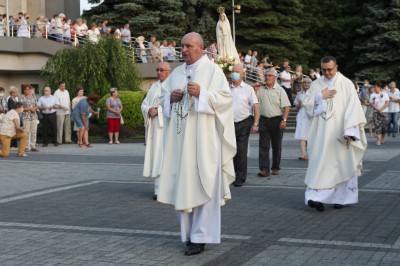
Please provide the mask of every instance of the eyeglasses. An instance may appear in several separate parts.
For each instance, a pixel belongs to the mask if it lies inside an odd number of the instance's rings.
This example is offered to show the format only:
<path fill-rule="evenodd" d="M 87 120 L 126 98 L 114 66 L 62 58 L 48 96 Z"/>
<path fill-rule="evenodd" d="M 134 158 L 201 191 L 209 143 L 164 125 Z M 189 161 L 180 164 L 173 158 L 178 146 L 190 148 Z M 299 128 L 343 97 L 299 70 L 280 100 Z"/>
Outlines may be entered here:
<path fill-rule="evenodd" d="M 169 71 L 171 70 L 165 69 L 161 69 L 157 68 L 156 71 L 157 72 L 164 72 Z"/>
<path fill-rule="evenodd" d="M 265 77 L 276 77 L 273 75 L 265 75 Z"/>
<path fill-rule="evenodd" d="M 328 68 L 330 69 L 326 68 L 328 69 L 321 68 L 321 71 L 326 72 L 330 72 L 336 68 L 336 66 L 332 67 L 334 68 Z"/>

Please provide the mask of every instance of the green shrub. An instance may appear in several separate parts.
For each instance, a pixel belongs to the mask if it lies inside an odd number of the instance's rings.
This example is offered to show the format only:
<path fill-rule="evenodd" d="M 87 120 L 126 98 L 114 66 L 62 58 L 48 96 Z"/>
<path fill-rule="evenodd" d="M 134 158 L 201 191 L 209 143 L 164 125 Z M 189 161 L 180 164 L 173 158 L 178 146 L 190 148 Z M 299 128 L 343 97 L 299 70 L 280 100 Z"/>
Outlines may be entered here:
<path fill-rule="evenodd" d="M 144 91 L 118 91 L 118 97 L 121 101 L 123 106 L 122 116 L 124 121 L 124 127 L 131 129 L 139 130 L 143 129 L 144 125 L 144 120 L 141 111 L 141 104 L 144 96 L 146 92 Z M 94 109 L 98 107 L 101 108 L 99 122 L 102 124 L 106 124 L 106 116 L 107 110 L 105 104 L 106 100 L 111 96 L 109 94 L 105 94 L 99 101 L 96 106 L 93 107 Z"/>
<path fill-rule="evenodd" d="M 49 59 L 43 68 L 41 74 L 46 81 L 46 84 L 53 88 L 57 88 L 58 82 L 62 80 L 66 81 L 67 87 L 73 90 L 81 86 L 84 88 L 87 95 L 94 93 L 101 95 L 106 94 L 111 87 L 123 88 L 130 91 L 139 91 L 142 78 L 131 56 L 122 45 L 121 42 L 111 36 L 109 37 L 102 37 L 99 42 L 95 44 L 88 42 L 75 48 L 65 48 Z"/>

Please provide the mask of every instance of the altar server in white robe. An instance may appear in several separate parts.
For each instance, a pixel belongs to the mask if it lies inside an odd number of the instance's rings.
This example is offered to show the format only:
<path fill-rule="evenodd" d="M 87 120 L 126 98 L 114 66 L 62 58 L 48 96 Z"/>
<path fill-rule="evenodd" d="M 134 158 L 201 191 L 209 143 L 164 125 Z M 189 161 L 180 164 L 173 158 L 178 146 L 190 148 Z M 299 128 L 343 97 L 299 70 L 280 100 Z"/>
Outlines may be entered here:
<path fill-rule="evenodd" d="M 163 119 L 162 108 L 160 104 L 161 88 L 162 83 L 167 79 L 171 72 L 170 64 L 166 62 L 162 62 L 158 64 L 156 71 L 157 73 L 158 81 L 152 84 L 143 101 L 141 106 L 141 110 L 144 118 L 145 126 L 146 146 L 144 162 L 143 176 L 146 177 L 154 178 L 154 194 L 153 199 L 157 201 L 157 197 L 159 188 L 159 178 L 161 170 L 163 155 Z"/>
<path fill-rule="evenodd" d="M 334 208 L 339 209 L 348 204 L 354 204 L 358 202 L 358 186 L 357 179 L 361 175 L 362 161 L 367 145 L 364 129 L 366 121 L 358 96 L 353 84 L 350 80 L 337 71 L 338 66 L 333 56 L 326 56 L 321 59 L 321 68 L 324 75 L 314 81 L 307 92 L 303 103 L 308 115 L 314 117 L 309 131 L 308 140 L 309 164 L 305 179 L 307 187 L 305 194 L 305 203 L 321 212 L 325 210 L 324 204 L 334 204 Z"/>
<path fill-rule="evenodd" d="M 204 45 L 202 37 L 197 33 L 193 32 L 185 35 L 182 39 L 182 55 L 185 63 L 174 70 L 162 86 L 163 110 L 165 118 L 164 131 L 164 157 L 160 179 L 159 202 L 173 205 L 177 212 L 181 226 L 181 236 L 182 242 L 186 242 L 187 247 L 184 254 L 189 256 L 199 254 L 204 251 L 205 243 L 220 243 L 221 233 L 221 207 L 231 196 L 229 186 L 235 179 L 234 174 L 233 159 L 236 153 L 236 144 L 232 104 L 233 98 L 226 78 L 222 70 L 203 53 Z"/>

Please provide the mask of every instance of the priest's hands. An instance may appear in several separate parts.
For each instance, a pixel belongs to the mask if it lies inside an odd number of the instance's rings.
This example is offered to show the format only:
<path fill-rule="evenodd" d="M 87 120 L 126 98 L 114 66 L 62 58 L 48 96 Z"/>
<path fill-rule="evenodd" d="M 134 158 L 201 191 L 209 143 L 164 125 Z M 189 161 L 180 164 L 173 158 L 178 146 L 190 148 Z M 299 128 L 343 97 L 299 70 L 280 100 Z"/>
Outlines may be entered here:
<path fill-rule="evenodd" d="M 175 89 L 177 90 L 172 91 L 170 99 L 171 102 L 177 102 L 181 101 L 182 98 L 184 93 L 183 90 L 179 89 Z"/>
<path fill-rule="evenodd" d="M 187 85 L 187 90 L 189 95 L 192 96 L 199 97 L 200 93 L 200 85 L 198 83 L 192 82 L 188 82 Z"/>
<path fill-rule="evenodd" d="M 336 95 L 337 91 L 335 89 L 331 89 L 325 88 L 326 89 L 322 90 L 322 93 L 321 91 L 324 100 L 332 98 Z"/>
<path fill-rule="evenodd" d="M 157 107 L 151 107 L 148 112 L 149 116 L 153 118 L 154 117 L 158 115 L 158 111 Z"/>

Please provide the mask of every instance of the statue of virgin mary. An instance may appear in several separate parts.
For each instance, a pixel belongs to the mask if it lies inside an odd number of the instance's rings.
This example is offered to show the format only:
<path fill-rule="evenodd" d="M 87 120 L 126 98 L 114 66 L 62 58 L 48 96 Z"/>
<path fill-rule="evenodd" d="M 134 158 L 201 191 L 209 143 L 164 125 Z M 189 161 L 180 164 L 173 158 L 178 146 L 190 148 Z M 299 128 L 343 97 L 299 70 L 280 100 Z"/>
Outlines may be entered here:
<path fill-rule="evenodd" d="M 238 59 L 238 54 L 234 43 L 232 37 L 230 25 L 229 21 L 224 11 L 226 10 L 222 7 L 220 7 L 216 10 L 220 13 L 219 18 L 219 20 L 216 27 L 216 33 L 218 49 L 218 55 L 221 59 L 227 56 L 233 56 L 233 57 Z"/>

